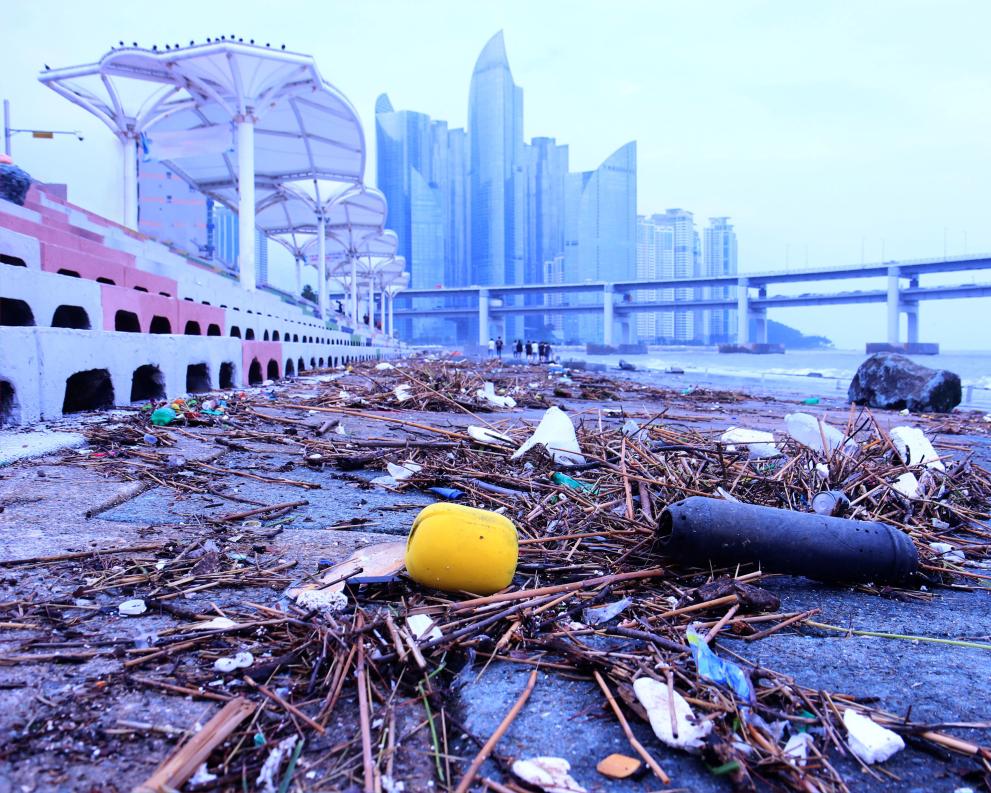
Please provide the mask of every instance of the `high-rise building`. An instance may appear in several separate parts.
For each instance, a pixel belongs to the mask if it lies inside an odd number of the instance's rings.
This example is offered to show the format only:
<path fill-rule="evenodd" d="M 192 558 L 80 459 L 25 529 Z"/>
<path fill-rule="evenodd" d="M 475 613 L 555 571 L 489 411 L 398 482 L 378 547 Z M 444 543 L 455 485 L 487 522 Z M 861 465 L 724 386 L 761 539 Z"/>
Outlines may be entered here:
<path fill-rule="evenodd" d="M 644 220 L 655 227 L 657 251 L 656 276 L 661 279 L 688 277 L 698 274 L 700 265 L 698 236 L 695 230 L 693 213 L 682 209 L 673 208 Z M 685 309 L 666 309 L 655 314 L 654 325 L 657 340 L 667 342 L 690 342 L 695 340 L 696 328 L 696 317 L 692 311 Z M 692 299 L 695 295 L 692 288 L 658 289 L 655 298 L 666 302 Z"/>
<path fill-rule="evenodd" d="M 704 232 L 704 272 L 706 276 L 737 275 L 737 240 L 735 230 L 728 217 L 714 217 L 709 219 L 709 225 Z M 709 311 L 708 343 L 728 342 L 735 338 L 737 325 L 735 309 L 713 309 Z M 731 299 L 735 297 L 735 288 L 728 287 L 713 287 L 708 290 L 709 297 Z"/>
<path fill-rule="evenodd" d="M 470 84 L 468 115 L 469 158 L 468 162 L 472 280 L 480 285 L 503 284 L 520 284 L 524 282 L 525 212 L 524 200 L 526 187 L 523 133 L 523 92 L 513 81 L 501 30 L 484 47 L 475 65 Z M 506 338 L 514 338 L 522 334 L 524 325 L 518 317 L 507 319 L 504 331 Z"/>
<path fill-rule="evenodd" d="M 414 288 L 434 288 L 449 284 L 458 267 L 453 218 L 456 212 L 464 212 L 459 205 L 463 187 L 453 197 L 451 186 L 457 182 L 457 169 L 451 166 L 451 135 L 445 121 L 433 121 L 428 115 L 412 111 L 395 111 L 387 95 L 381 94 L 376 103 L 377 180 L 389 206 L 388 225 L 397 233 L 399 240 L 398 254 L 405 257 L 410 274 L 410 285 Z M 401 335 L 421 341 L 449 341 L 455 328 L 440 318 L 425 316 L 414 320 L 400 320 L 399 327 Z M 417 299 L 412 307 L 426 312 L 439 305 L 439 299 Z M 455 140 L 460 143 L 463 133 L 456 129 Z"/>
<path fill-rule="evenodd" d="M 632 280 L 636 274 L 636 144 L 634 140 L 618 149 L 593 171 L 568 175 L 565 203 L 565 260 L 566 280 L 579 282 Z M 574 314 L 565 324 L 567 340 L 583 343 L 602 340 L 603 336 L 602 314 Z M 582 295 L 581 301 L 601 303 L 602 296 Z"/>
<path fill-rule="evenodd" d="M 568 146 L 557 144 L 554 138 L 538 137 L 525 146 L 527 180 L 525 198 L 526 205 L 525 228 L 524 282 L 530 284 L 546 283 L 549 266 L 559 258 L 563 263 L 564 245 L 564 201 L 565 185 L 568 173 Z M 524 330 L 526 338 L 543 338 L 547 333 L 547 318 L 540 314 L 527 314 L 524 321 Z M 526 304 L 541 305 L 545 296 L 533 294 L 526 297 Z"/>

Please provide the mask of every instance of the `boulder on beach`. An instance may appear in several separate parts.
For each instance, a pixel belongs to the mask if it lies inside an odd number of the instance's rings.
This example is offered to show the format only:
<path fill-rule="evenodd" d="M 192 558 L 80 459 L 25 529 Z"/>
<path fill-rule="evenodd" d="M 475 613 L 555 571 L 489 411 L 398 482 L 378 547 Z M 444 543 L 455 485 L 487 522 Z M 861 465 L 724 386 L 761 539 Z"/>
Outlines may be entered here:
<path fill-rule="evenodd" d="M 23 205 L 32 181 L 28 173 L 9 162 L 0 162 L 0 198 L 18 205 Z"/>
<path fill-rule="evenodd" d="M 961 402 L 961 382 L 959 376 L 953 372 L 928 368 L 916 363 L 906 356 L 894 353 L 878 353 L 869 357 L 860 365 L 848 389 L 848 397 L 851 402 L 878 408 L 896 410 L 908 409 L 913 412 L 949 412 Z"/>

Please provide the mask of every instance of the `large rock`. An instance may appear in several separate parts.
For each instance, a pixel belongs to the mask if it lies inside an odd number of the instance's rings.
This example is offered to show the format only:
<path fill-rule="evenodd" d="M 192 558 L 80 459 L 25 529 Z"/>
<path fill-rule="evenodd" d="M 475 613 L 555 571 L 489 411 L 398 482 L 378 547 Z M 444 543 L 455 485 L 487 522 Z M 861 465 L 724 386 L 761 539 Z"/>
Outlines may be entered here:
<path fill-rule="evenodd" d="M 22 206 L 32 181 L 28 173 L 10 163 L 0 163 L 0 198 Z"/>
<path fill-rule="evenodd" d="M 936 370 L 919 365 L 906 356 L 894 353 L 879 353 L 871 356 L 860 365 L 848 389 L 848 397 L 851 402 L 886 409 L 899 410 L 907 408 L 914 412 L 949 412 L 961 402 L 961 382 L 959 376 L 947 370 Z"/>

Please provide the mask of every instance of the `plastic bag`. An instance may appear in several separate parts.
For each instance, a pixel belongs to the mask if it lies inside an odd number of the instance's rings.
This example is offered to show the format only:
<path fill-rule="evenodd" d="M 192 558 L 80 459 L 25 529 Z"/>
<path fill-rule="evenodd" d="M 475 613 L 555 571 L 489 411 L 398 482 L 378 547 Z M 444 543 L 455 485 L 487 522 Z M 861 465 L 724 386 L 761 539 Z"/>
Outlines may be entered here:
<path fill-rule="evenodd" d="M 723 685 L 732 690 L 739 700 L 744 703 L 752 704 L 754 700 L 754 692 L 749 678 L 739 666 L 716 656 L 702 637 L 695 631 L 694 627 L 690 627 L 686 633 L 686 637 L 699 673 L 703 677 L 716 683 Z"/>
<path fill-rule="evenodd" d="M 647 712 L 651 726 L 655 734 L 661 741 L 670 746 L 694 752 L 700 749 L 712 728 L 712 722 L 705 720 L 697 720 L 689 704 L 677 691 L 669 691 L 668 687 L 652 678 L 642 677 L 634 681 L 633 688 L 638 700 Z M 674 707 L 674 719 L 677 729 L 677 734 L 673 731 L 671 708 L 672 702 Z"/>
<path fill-rule="evenodd" d="M 556 463 L 563 466 L 584 464 L 585 460 L 581 453 L 574 427 L 569 417 L 559 408 L 555 406 L 547 410 L 531 437 L 511 456 L 516 460 L 536 445 L 543 444 Z"/>
<path fill-rule="evenodd" d="M 899 426 L 890 430 L 889 434 L 893 444 L 903 462 L 907 465 L 915 466 L 922 465 L 935 470 L 944 471 L 946 466 L 939 460 L 939 456 L 930 441 L 917 427 Z"/>

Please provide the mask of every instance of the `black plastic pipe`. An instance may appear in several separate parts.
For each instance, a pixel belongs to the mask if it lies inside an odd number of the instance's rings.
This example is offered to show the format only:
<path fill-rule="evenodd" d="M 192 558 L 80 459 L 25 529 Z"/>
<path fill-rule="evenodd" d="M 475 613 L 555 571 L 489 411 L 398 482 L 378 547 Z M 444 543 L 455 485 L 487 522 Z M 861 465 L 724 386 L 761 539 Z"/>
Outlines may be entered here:
<path fill-rule="evenodd" d="M 660 515 L 658 533 L 665 554 L 698 565 L 755 563 L 764 571 L 797 575 L 828 582 L 904 583 L 918 568 L 918 554 L 911 539 L 896 528 L 882 523 L 844 519 L 695 496 L 670 505 Z"/>

